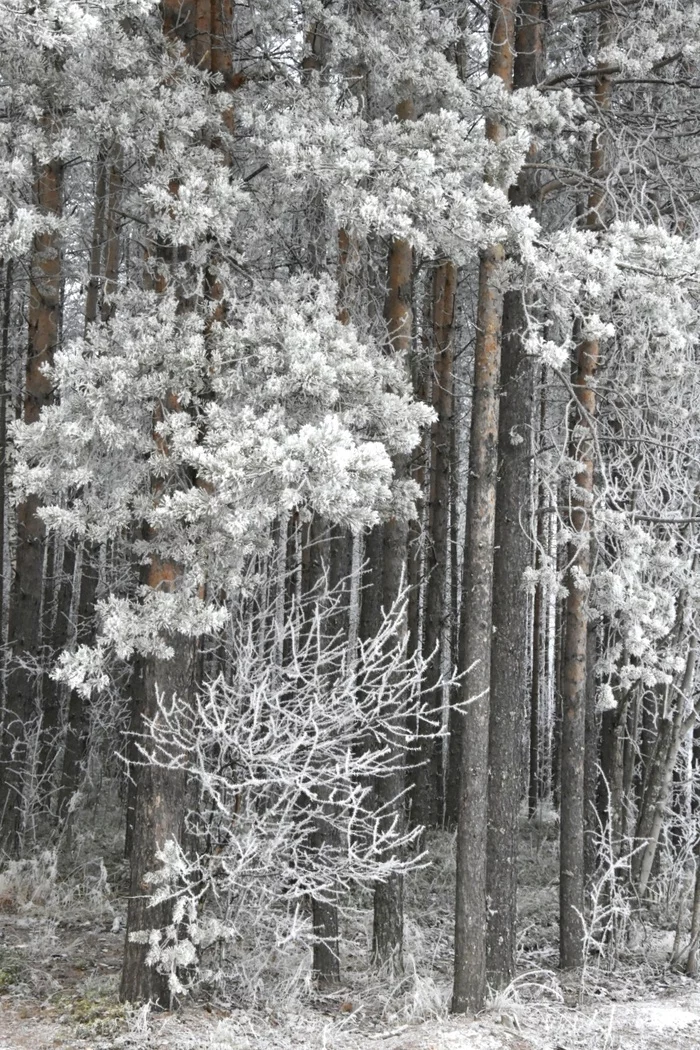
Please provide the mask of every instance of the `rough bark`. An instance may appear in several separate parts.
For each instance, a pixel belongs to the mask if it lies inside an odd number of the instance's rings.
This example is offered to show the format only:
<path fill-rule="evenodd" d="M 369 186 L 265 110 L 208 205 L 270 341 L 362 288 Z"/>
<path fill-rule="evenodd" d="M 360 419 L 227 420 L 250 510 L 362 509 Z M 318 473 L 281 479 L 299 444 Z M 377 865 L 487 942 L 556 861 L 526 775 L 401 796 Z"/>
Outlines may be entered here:
<path fill-rule="evenodd" d="M 21 812 L 26 753 L 25 727 L 33 716 L 39 669 L 34 670 L 41 643 L 41 601 L 43 582 L 45 527 L 39 515 L 40 500 L 32 494 L 18 506 L 16 514 L 17 537 L 14 574 L 11 589 L 8 639 L 9 649 L 2 745 L 2 839 L 4 847 L 13 853 L 18 849 L 21 831 Z M 25 423 L 34 423 L 53 398 L 52 383 L 42 369 L 52 363 L 59 340 L 62 278 L 60 237 L 56 230 L 35 235 L 33 244 L 28 301 L 28 338 L 23 415 Z M 40 169 L 35 184 L 35 196 L 38 207 L 43 214 L 58 218 L 62 213 L 63 167 L 60 161 L 52 161 Z"/>
<path fill-rule="evenodd" d="M 535 588 L 532 617 L 532 674 L 530 687 L 529 737 L 528 788 L 528 815 L 530 819 L 535 817 L 539 803 L 543 795 L 543 767 L 541 743 L 541 699 L 542 685 L 547 681 L 548 620 L 542 585 L 539 581 Z M 541 481 L 538 486 L 535 510 L 537 514 L 536 544 L 534 566 L 537 571 L 543 566 L 541 552 L 545 549 L 546 537 L 545 510 L 545 494 Z M 545 397 L 542 393 L 540 407 L 540 432 L 544 430 Z"/>
<path fill-rule="evenodd" d="M 598 851 L 597 847 L 599 830 L 597 800 L 599 749 L 599 728 L 596 707 L 596 683 L 593 671 L 597 655 L 597 643 L 596 626 L 589 622 L 587 638 L 587 669 L 585 727 L 584 790 L 584 884 L 588 887 L 596 869 Z M 618 767 L 622 771 L 622 761 Z"/>
<path fill-rule="evenodd" d="M 588 674 L 587 648 L 588 630 L 588 610 L 587 589 L 591 571 L 592 514 L 595 446 L 592 428 L 596 410 L 596 399 L 593 384 L 598 365 L 600 349 L 599 340 L 583 339 L 578 346 L 573 380 L 574 402 L 571 424 L 570 457 L 579 464 L 570 497 L 570 526 L 573 536 L 568 552 L 567 595 L 565 613 L 565 645 L 562 675 L 562 722 L 560 763 L 561 785 L 560 818 L 560 963 L 563 968 L 576 968 L 583 964 L 583 927 L 585 872 L 584 851 L 585 800 L 584 793 L 586 694 Z M 605 191 L 604 185 L 605 151 L 604 135 L 601 129 L 593 138 L 590 168 L 596 184 L 588 199 L 586 226 L 597 230 L 604 222 Z M 610 105 L 612 82 L 603 65 L 596 78 L 594 92 L 596 106 L 603 113 Z M 612 15 L 605 9 L 600 16 L 598 40 L 601 50 L 609 41 Z"/>
<path fill-rule="evenodd" d="M 486 943 L 487 921 L 486 881 L 490 682 L 492 629 L 492 596 L 498 455 L 498 430 L 503 298 L 501 277 L 505 259 L 503 244 L 493 244 L 483 251 L 480 258 L 469 466 L 470 476 L 467 497 L 465 581 L 464 667 L 469 669 L 460 695 L 466 707 L 463 729 L 457 845 L 455 941 L 455 964 L 452 1012 L 478 1011 L 483 1006 L 486 986 Z M 500 77 L 506 90 L 512 89 L 516 0 L 503 0 L 491 4 L 489 75 Z M 486 126 L 486 137 L 495 144 L 503 140 L 504 127 L 490 119 Z"/>
<path fill-rule="evenodd" d="M 13 286 L 14 282 L 14 261 L 10 258 L 6 263 L 4 269 L 2 336 L 0 366 L 0 641 L 3 640 L 3 630 L 5 622 L 5 590 L 6 566 L 5 562 L 6 510 L 7 433 L 7 408 L 9 393 L 8 388 L 9 342 L 11 323 Z M 4 666 L 4 652 L 1 662 Z M 0 783 L 2 775 L 0 768 Z"/>
<path fill-rule="evenodd" d="M 423 701 L 431 712 L 427 735 L 421 743 L 419 774 L 417 778 L 414 811 L 415 823 L 432 828 L 439 823 L 442 809 L 442 740 L 433 736 L 442 718 L 442 688 L 438 685 L 450 612 L 447 577 L 450 552 L 450 462 L 453 403 L 454 321 L 457 274 L 456 266 L 449 260 L 436 268 L 432 285 L 432 320 L 434 355 L 432 386 L 432 403 L 437 417 L 430 436 L 429 536 L 426 559 L 427 582 L 425 591 L 423 653 L 427 666 Z"/>
<path fill-rule="evenodd" d="M 449 534 L 450 556 L 449 633 L 452 665 L 464 666 L 461 654 L 463 639 L 460 596 L 463 592 L 461 576 L 463 567 L 460 562 L 459 521 L 460 486 L 459 481 L 460 466 L 457 415 L 457 389 L 455 383 L 454 394 L 455 408 L 450 443 L 450 529 Z M 459 776 L 463 717 L 454 702 L 459 692 L 453 687 L 450 691 L 447 728 L 448 734 L 446 753 L 446 767 L 444 779 L 444 800 L 443 825 L 448 828 L 456 827 L 459 804 Z"/>
<path fill-rule="evenodd" d="M 412 346 L 413 328 L 412 294 L 413 252 L 410 243 L 402 239 L 394 239 L 390 247 L 387 269 L 387 294 L 384 311 L 388 335 L 388 353 L 407 363 Z M 403 876 L 397 874 L 376 885 L 374 895 L 372 955 L 376 964 L 401 972 L 403 965 Z M 382 603 L 387 613 L 396 601 L 405 574 L 408 527 L 405 521 L 394 517 L 385 522 L 383 529 L 382 560 Z M 401 747 L 398 740 L 395 745 L 394 773 L 377 779 L 375 789 L 377 804 L 382 813 L 383 826 L 401 826 L 405 818 L 403 795 L 405 784 L 405 772 L 401 756 Z M 394 456 L 394 471 L 397 481 L 406 478 L 408 473 L 408 459 L 404 456 Z M 413 107 L 409 101 L 398 106 L 398 115 L 401 120 L 413 119 Z"/>
<path fill-rule="evenodd" d="M 132 934 L 155 929 L 164 930 L 171 924 L 172 904 L 168 900 L 154 907 L 149 904 L 150 887 L 144 876 L 158 867 L 157 851 L 169 841 L 181 841 L 186 789 L 184 771 L 163 768 L 148 761 L 135 765 L 136 800 L 131 853 L 131 875 L 125 948 L 120 993 L 121 1000 L 133 1002 L 150 1001 L 162 1008 L 170 1008 L 172 1001 L 167 974 L 145 964 L 149 945 L 131 941 Z M 166 661 L 153 657 L 146 662 L 144 686 L 142 719 L 154 719 L 157 713 L 157 697 L 188 696 L 191 690 L 194 662 L 194 647 L 190 638 L 176 636 L 168 639 L 175 651 L 173 658 Z M 157 573 L 161 567 L 153 566 L 152 572 Z"/>
<path fill-rule="evenodd" d="M 39 760 L 39 774 L 42 781 L 42 794 L 51 795 L 53 785 L 49 782 L 51 769 L 56 760 L 61 709 L 62 685 L 51 678 L 52 665 L 48 665 L 44 670 L 41 694 L 42 700 L 42 718 Z M 76 563 L 75 543 L 67 540 L 63 547 L 62 566 L 56 601 L 56 615 L 51 629 L 44 630 L 44 638 L 50 643 L 52 655 L 64 650 L 68 644 L 71 632 L 71 617 L 73 602 L 73 592 Z"/>
<path fill-rule="evenodd" d="M 515 976 L 515 944 L 518 822 L 521 791 L 521 745 L 525 727 L 528 651 L 528 608 L 522 578 L 532 559 L 527 517 L 530 505 L 532 473 L 530 432 L 532 423 L 533 364 L 525 352 L 524 336 L 528 326 L 524 288 L 508 291 L 504 297 L 498 442 L 498 470 L 494 545 L 493 594 L 493 632 L 490 666 L 488 818 L 486 876 L 488 898 L 487 971 L 490 984 L 501 988 Z M 513 89 L 535 86 L 542 75 L 542 4 L 534 1 L 520 4 L 516 26 Z M 524 169 L 509 195 L 513 206 L 535 205 L 538 187 L 530 169 Z"/>

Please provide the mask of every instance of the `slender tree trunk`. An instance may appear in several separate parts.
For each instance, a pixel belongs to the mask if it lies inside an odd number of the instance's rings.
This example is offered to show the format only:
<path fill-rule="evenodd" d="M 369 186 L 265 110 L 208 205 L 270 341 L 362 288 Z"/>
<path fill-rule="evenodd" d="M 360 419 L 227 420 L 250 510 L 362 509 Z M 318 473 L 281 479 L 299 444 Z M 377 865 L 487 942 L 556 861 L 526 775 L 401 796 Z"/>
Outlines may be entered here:
<path fill-rule="evenodd" d="M 633 699 L 628 708 L 627 731 L 624 743 L 622 789 L 621 836 L 627 850 L 632 836 L 635 817 L 634 779 L 636 762 L 639 751 L 638 741 L 640 714 L 640 699 L 639 690 L 635 689 Z"/>
<path fill-rule="evenodd" d="M 592 428 L 596 410 L 594 380 L 598 365 L 600 345 L 597 339 L 585 339 L 579 344 L 573 382 L 575 400 L 572 421 L 570 457 L 579 464 L 570 498 L 570 527 L 574 537 L 569 545 L 568 593 L 565 615 L 565 646 L 562 682 L 561 791 L 560 814 L 560 963 L 563 968 L 575 968 L 583 965 L 583 926 L 585 874 L 584 851 L 585 800 L 584 793 L 586 694 L 588 675 L 587 647 L 588 639 L 588 609 L 587 586 L 591 573 L 592 516 L 595 444 Z M 586 223 L 590 229 L 599 229 L 603 221 L 605 152 L 603 131 L 594 136 L 591 154 L 591 173 L 597 185 L 589 197 Z M 595 100 L 600 113 L 609 109 L 612 89 L 611 77 L 600 71 L 595 81 Z M 599 46 L 601 51 L 609 41 L 612 15 L 605 9 L 600 15 Z"/>
<path fill-rule="evenodd" d="M 412 288 L 413 272 L 413 252 L 409 241 L 394 238 L 389 251 L 385 312 L 389 341 L 388 352 L 408 365 L 413 335 Z M 374 962 L 400 972 L 403 967 L 403 876 L 396 874 L 377 884 L 374 893 L 374 906 L 372 952 Z M 392 517 L 383 527 L 382 564 L 382 603 L 387 614 L 398 597 L 401 585 L 405 580 L 408 529 L 406 522 Z M 405 819 L 403 793 L 406 782 L 399 741 L 395 743 L 394 773 L 377 779 L 375 788 L 377 804 L 382 814 L 381 824 L 386 828 L 393 826 L 399 831 Z M 394 456 L 394 476 L 399 480 L 407 477 L 409 464 L 406 456 Z M 405 102 L 398 107 L 399 120 L 413 119 L 413 103 Z"/>
<path fill-rule="evenodd" d="M 19 848 L 26 749 L 25 728 L 32 716 L 39 677 L 38 668 L 34 671 L 41 644 L 41 599 L 43 583 L 45 528 L 39 514 L 40 500 L 32 495 L 18 506 L 16 516 L 17 536 L 14 577 L 11 590 L 8 641 L 10 650 L 7 675 L 2 748 L 2 839 L 4 847 L 14 853 Z M 44 367 L 52 363 L 59 339 L 62 277 L 60 236 L 55 230 L 35 235 L 32 252 L 28 312 L 28 342 L 23 419 L 28 424 L 38 421 L 41 412 L 53 399 L 52 382 L 44 373 Z M 62 214 L 63 170 L 61 161 L 52 161 L 40 170 L 35 185 L 36 202 L 42 214 L 56 218 Z"/>
<path fill-rule="evenodd" d="M 506 255 L 502 244 L 495 244 L 483 250 L 480 261 L 470 447 L 470 480 L 468 485 L 465 561 L 465 601 L 468 614 L 464 626 L 464 667 L 469 669 L 462 691 L 462 701 L 466 706 L 463 730 L 457 846 L 455 945 L 455 966 L 452 1012 L 478 1011 L 484 1004 L 486 973 L 487 903 L 486 896 L 490 682 L 492 631 L 492 596 L 498 453 L 499 395 L 503 301 L 502 276 Z M 500 77 L 507 92 L 512 89 L 516 0 L 491 3 L 489 75 Z M 491 119 L 486 126 L 487 139 L 496 144 L 502 141 L 506 129 Z"/>
<path fill-rule="evenodd" d="M 531 820 L 536 815 L 538 804 L 542 797 L 541 711 L 542 705 L 541 701 L 542 687 L 547 678 L 546 668 L 548 619 L 546 603 L 542 583 L 538 581 L 535 588 L 532 623 L 532 672 L 530 692 L 529 741 L 528 815 Z M 535 508 L 537 519 L 535 562 L 535 570 L 542 568 L 542 552 L 546 541 L 545 503 L 542 483 L 537 486 L 537 500 Z M 541 402 L 541 430 L 543 430 L 545 397 L 542 393 Z"/>
<path fill-rule="evenodd" d="M 430 466 L 429 529 L 426 562 L 427 581 L 425 590 L 423 652 L 427 665 L 423 701 L 430 710 L 421 741 L 413 813 L 415 823 L 426 827 L 437 826 L 442 807 L 442 741 L 434 736 L 442 720 L 442 689 L 439 685 L 449 616 L 449 595 L 447 591 L 447 572 L 450 553 L 450 463 L 453 396 L 453 333 L 457 272 L 454 263 L 446 262 L 436 268 L 432 284 L 432 324 L 434 343 L 434 361 L 432 383 L 432 403 L 437 417 L 430 436 Z"/>
<path fill-rule="evenodd" d="M 501 988 L 515 976 L 515 958 L 518 824 L 521 792 L 521 753 L 526 705 L 528 638 L 528 611 L 523 579 L 531 560 L 531 543 L 528 535 L 532 477 L 530 432 L 532 424 L 533 365 L 524 348 L 527 319 L 525 289 L 506 292 L 503 310 L 500 410 L 498 438 L 498 459 L 493 578 L 493 633 L 490 660 L 490 693 L 488 739 L 488 812 L 486 882 L 488 898 L 487 967 L 489 983 Z M 513 89 L 536 86 L 543 70 L 542 4 L 534 1 L 519 6 L 516 32 Z M 509 194 L 513 206 L 534 205 L 538 188 L 530 170 L 525 168 Z"/>
<path fill-rule="evenodd" d="M 5 580 L 10 566 L 6 563 L 6 501 L 7 461 L 7 407 L 10 394 L 8 387 L 9 345 L 11 325 L 13 282 L 14 284 L 14 261 L 10 258 L 5 265 L 4 271 L 2 335 L 0 366 L 0 645 L 4 640 L 4 632 L 7 588 Z M 4 679 L 5 649 L 3 644 L 0 659 L 0 681 Z M 0 784 L 2 784 L 3 771 L 0 767 Z M 0 748 L 3 740 L 0 736 Z"/>
<path fill-rule="evenodd" d="M 596 683 L 593 670 L 597 656 L 597 643 L 596 626 L 589 622 L 587 637 L 587 668 L 585 730 L 584 789 L 584 883 L 588 886 L 595 872 L 598 852 L 597 845 L 599 828 L 598 823 L 597 794 L 599 754 L 599 729 L 596 708 Z"/>
<path fill-rule="evenodd" d="M 124 857 L 130 860 L 133 848 L 137 798 L 137 762 L 139 757 L 137 743 L 143 733 L 142 716 L 146 706 L 145 697 L 144 660 L 137 656 L 133 661 L 129 689 L 129 730 L 126 743 L 126 776 L 127 780 L 126 799 Z"/>
<path fill-rule="evenodd" d="M 552 733 L 551 791 L 554 802 L 558 809 L 560 801 L 562 721 L 563 717 L 563 676 L 566 634 L 565 601 L 557 597 L 554 618 L 554 703 Z M 558 579 L 562 578 L 566 560 L 566 548 L 560 547 L 556 554 Z M 560 505 L 564 504 L 562 498 Z"/>

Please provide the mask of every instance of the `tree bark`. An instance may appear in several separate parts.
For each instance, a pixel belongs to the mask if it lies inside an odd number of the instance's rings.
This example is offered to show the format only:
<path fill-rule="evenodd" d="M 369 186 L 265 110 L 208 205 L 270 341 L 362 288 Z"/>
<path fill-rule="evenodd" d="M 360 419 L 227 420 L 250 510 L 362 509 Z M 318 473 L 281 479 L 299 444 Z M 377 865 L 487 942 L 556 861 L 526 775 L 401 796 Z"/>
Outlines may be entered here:
<path fill-rule="evenodd" d="M 170 841 L 180 842 L 182 836 L 186 789 L 184 770 L 163 768 L 141 758 L 134 769 L 136 785 L 136 800 L 131 853 L 131 875 L 125 948 L 120 993 L 121 1000 L 131 1002 L 150 1001 L 160 1008 L 169 1008 L 173 1003 L 167 974 L 145 963 L 150 945 L 131 941 L 131 935 L 141 931 L 164 930 L 171 924 L 172 904 L 169 900 L 153 907 L 149 903 L 150 887 L 144 876 L 158 867 L 157 851 Z M 158 709 L 157 698 L 187 697 L 191 692 L 194 664 L 194 646 L 191 639 L 180 635 L 167 639 L 176 652 L 171 660 L 152 658 L 146 662 L 143 697 L 144 709 L 140 714 L 143 721 L 156 718 Z M 160 566 L 154 565 L 151 572 L 152 578 L 159 572 Z"/>
<path fill-rule="evenodd" d="M 1 835 L 4 848 L 14 853 L 20 846 L 23 782 L 27 755 L 25 729 L 32 717 L 39 672 L 34 670 L 41 645 L 41 601 L 43 582 L 45 527 L 39 515 L 40 500 L 32 494 L 16 509 L 17 538 L 14 575 L 11 589 L 8 638 L 9 652 L 2 744 L 2 812 Z M 27 425 L 38 421 L 42 409 L 53 401 L 52 383 L 42 369 L 52 363 L 59 339 L 62 277 L 61 244 L 58 232 L 54 230 L 34 236 L 30 277 L 28 313 L 28 340 L 23 417 Z M 62 216 L 63 164 L 57 160 L 42 166 L 35 183 L 36 202 L 42 213 L 53 218 Z"/>
<path fill-rule="evenodd" d="M 568 593 L 565 612 L 565 645 L 562 675 L 562 723 L 560 765 L 561 787 L 560 816 L 560 963 L 563 968 L 577 968 L 583 964 L 583 927 L 585 872 L 584 849 L 585 801 L 584 793 L 586 694 L 588 671 L 587 651 L 588 623 L 587 591 L 591 573 L 592 514 L 595 452 L 593 425 L 596 409 L 594 384 L 601 347 L 597 339 L 584 339 L 579 343 L 573 380 L 574 404 L 569 455 L 578 465 L 570 498 L 570 527 L 574 537 L 569 545 Z M 589 229 L 597 229 L 602 225 L 605 196 L 603 177 L 605 165 L 605 146 L 603 132 L 599 130 L 593 137 L 590 170 L 597 183 L 588 200 L 586 223 Z M 612 82 L 603 65 L 595 80 L 595 101 L 599 111 L 604 112 L 610 105 Z M 598 48 L 603 49 L 608 41 L 612 15 L 605 9 L 600 15 Z"/>
<path fill-rule="evenodd" d="M 486 889 L 490 683 L 492 628 L 492 587 L 493 583 L 502 315 L 503 311 L 502 273 L 505 261 L 504 245 L 495 243 L 484 250 L 480 259 L 469 466 L 470 476 L 467 497 L 465 580 L 464 669 L 469 669 L 460 695 L 466 707 L 463 726 L 457 841 L 455 941 L 455 964 L 452 1012 L 480 1011 L 485 998 L 487 910 Z M 500 77 L 507 92 L 512 89 L 514 54 L 516 0 L 503 0 L 491 4 L 489 75 Z M 488 119 L 485 136 L 496 145 L 502 141 L 506 131 L 500 123 Z"/>
<path fill-rule="evenodd" d="M 434 359 L 432 383 L 432 403 L 437 417 L 430 436 L 430 472 L 429 529 L 426 559 L 426 585 L 424 607 L 423 655 L 427 664 L 423 702 L 429 707 L 430 716 L 420 748 L 420 764 L 416 781 L 414 808 L 414 822 L 427 828 L 438 825 L 442 807 L 442 740 L 434 735 L 442 719 L 442 690 L 439 684 L 450 610 L 447 588 L 447 573 L 450 548 L 450 464 L 453 399 L 454 318 L 457 277 L 456 265 L 448 261 L 436 268 L 432 284 L 432 324 L 434 344 Z"/>
<path fill-rule="evenodd" d="M 589 622 L 587 636 L 587 670 L 585 724 L 584 793 L 584 884 L 589 886 L 596 869 L 598 856 L 598 823 L 597 790 L 599 755 L 599 729 L 596 708 L 596 683 L 593 670 L 597 656 L 597 638 L 595 625 Z"/>
<path fill-rule="evenodd" d="M 408 365 L 413 335 L 412 285 L 413 275 L 413 251 L 410 242 L 394 238 L 390 248 L 387 269 L 387 295 L 384 312 L 388 335 L 388 352 Z M 374 895 L 372 952 L 374 962 L 398 972 L 403 970 L 403 875 L 395 874 L 376 884 Z M 394 517 L 385 522 L 383 530 L 382 563 L 382 604 L 387 614 L 398 598 L 405 577 L 408 529 L 406 522 Z M 385 827 L 395 826 L 399 830 L 405 819 L 403 793 L 405 785 L 405 770 L 403 766 L 401 744 L 396 740 L 392 774 L 377 779 L 375 788 L 377 804 L 382 813 L 381 824 Z M 404 456 L 394 456 L 394 474 L 398 481 L 408 476 L 408 459 Z M 413 119 L 413 105 L 407 101 L 398 107 L 399 120 Z"/>
<path fill-rule="evenodd" d="M 521 747 L 525 726 L 528 650 L 528 608 L 522 580 L 531 560 L 531 543 L 528 532 L 532 477 L 530 432 L 532 427 L 533 365 L 525 351 L 524 338 L 528 326 L 524 288 L 507 291 L 503 306 L 501 377 L 498 440 L 498 470 L 494 545 L 492 639 L 490 663 L 490 693 L 488 739 L 488 809 L 486 879 L 488 906 L 486 954 L 489 983 L 504 988 L 515 976 L 515 960 L 518 826 L 521 791 Z M 515 41 L 513 89 L 535 87 L 542 74 L 543 37 L 542 3 L 534 1 L 519 5 Z M 513 206 L 534 206 L 538 190 L 532 171 L 524 168 L 509 195 Z"/>

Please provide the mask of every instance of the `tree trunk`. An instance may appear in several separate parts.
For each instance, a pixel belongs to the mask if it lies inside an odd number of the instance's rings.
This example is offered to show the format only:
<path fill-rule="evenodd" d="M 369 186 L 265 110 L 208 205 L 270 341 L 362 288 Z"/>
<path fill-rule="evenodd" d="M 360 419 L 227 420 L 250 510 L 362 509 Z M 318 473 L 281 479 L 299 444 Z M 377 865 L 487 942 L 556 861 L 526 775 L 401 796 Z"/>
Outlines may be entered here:
<path fill-rule="evenodd" d="M 579 343 L 573 382 L 575 400 L 571 426 L 570 457 L 579 464 L 570 496 L 570 526 L 573 536 L 568 549 L 569 570 L 567 579 L 568 593 L 565 612 L 565 645 L 562 675 L 562 723 L 560 765 L 561 787 L 560 818 L 560 963 L 563 968 L 577 968 L 583 964 L 583 928 L 585 872 L 584 851 L 585 798 L 584 788 L 588 618 L 587 588 L 591 572 L 592 515 L 595 445 L 592 427 L 596 409 L 596 399 L 593 384 L 598 365 L 600 345 L 597 339 L 584 339 Z M 594 135 L 591 153 L 591 173 L 597 185 L 589 197 L 586 224 L 591 229 L 599 229 L 603 221 L 605 149 L 603 132 Z M 595 100 L 599 111 L 605 111 L 610 105 L 612 81 L 602 70 L 595 79 Z M 599 49 L 606 47 L 611 28 L 611 14 L 603 10 L 599 26 Z"/>
<path fill-rule="evenodd" d="M 424 608 L 425 630 L 423 640 L 423 654 L 427 664 L 423 701 L 430 710 L 430 717 L 420 747 L 420 761 L 414 805 L 414 823 L 427 827 L 437 826 L 442 808 L 442 740 L 434 736 L 442 720 L 442 689 L 439 685 L 449 616 L 449 596 L 447 592 L 447 570 L 450 553 L 450 462 L 453 401 L 453 334 L 457 273 L 454 263 L 446 262 L 435 269 L 432 290 L 432 324 L 434 339 L 434 361 L 432 385 L 432 402 L 437 418 L 432 430 L 430 442 L 430 524 L 426 562 L 427 577 Z"/>
<path fill-rule="evenodd" d="M 599 828 L 598 821 L 597 792 L 599 753 L 599 733 L 596 706 L 596 684 L 593 670 L 597 656 L 597 640 L 595 624 L 589 623 L 587 637 L 587 668 L 585 730 L 584 789 L 584 885 L 589 886 L 597 865 L 598 850 L 597 846 Z"/>
<path fill-rule="evenodd" d="M 40 669 L 34 670 L 41 644 L 41 599 L 43 584 L 45 528 L 39 514 L 40 500 L 32 494 L 18 506 L 16 514 L 17 539 L 14 574 L 11 593 L 8 637 L 9 651 L 2 747 L 2 814 L 1 835 L 4 848 L 15 853 L 20 845 L 23 780 L 27 755 L 25 729 L 32 716 Z M 28 341 L 23 419 L 28 424 L 38 421 L 41 412 L 53 399 L 52 383 L 42 370 L 52 363 L 59 339 L 62 277 L 60 237 L 56 230 L 36 235 L 33 242 L 28 305 Z M 35 184 L 36 202 L 42 214 L 57 218 L 62 214 L 63 168 L 61 161 L 52 161 L 41 169 Z"/>
<path fill-rule="evenodd" d="M 6 540 L 6 497 L 7 465 L 7 407 L 10 394 L 8 387 L 9 347 L 11 324 L 13 286 L 14 282 L 14 261 L 10 259 L 5 263 L 4 272 L 2 333 L 0 367 L 0 644 L 4 641 L 6 578 L 8 567 L 5 560 Z M 0 674 L 4 675 L 5 654 L 3 645 L 3 654 L 0 658 Z M 2 783 L 2 771 L 0 767 L 0 783 Z"/>
<path fill-rule="evenodd" d="M 162 1008 L 169 1008 L 173 1002 L 167 974 L 145 963 L 150 945 L 132 941 L 130 936 L 141 931 L 164 930 L 172 923 L 172 902 L 166 901 L 153 907 L 149 903 L 150 888 L 144 876 L 158 867 L 157 851 L 170 841 L 180 842 L 182 835 L 186 788 L 185 771 L 168 769 L 140 759 L 133 771 L 136 783 L 136 800 L 131 853 L 131 878 L 127 917 L 127 928 L 120 994 L 122 1000 L 131 1002 L 150 1001 Z M 175 636 L 168 639 L 176 654 L 169 660 L 151 658 L 146 660 L 142 720 L 154 719 L 158 711 L 157 698 L 186 697 L 191 693 L 194 663 L 194 647 L 190 638 Z M 159 567 L 154 565 L 151 575 L 157 574 Z"/>
<path fill-rule="evenodd" d="M 465 711 L 463 726 L 457 841 L 457 853 L 454 986 L 452 1012 L 477 1011 L 483 1007 L 486 983 L 486 949 L 487 911 L 486 890 L 490 684 L 492 629 L 492 595 L 498 454 L 499 395 L 505 251 L 502 244 L 493 244 L 483 251 L 480 259 L 469 466 L 470 476 L 467 497 L 465 580 L 464 669 L 469 669 L 461 693 Z M 500 77 L 507 92 L 512 89 L 516 0 L 503 0 L 491 4 L 489 75 Z M 486 125 L 487 139 L 498 145 L 506 132 L 502 125 L 490 119 Z"/>
<path fill-rule="evenodd" d="M 532 621 L 532 673 L 530 689 L 528 786 L 528 815 L 531 820 L 536 816 L 538 804 L 543 795 L 542 784 L 541 711 L 542 705 L 541 701 L 542 687 L 547 681 L 547 669 L 546 664 L 548 644 L 548 625 L 547 608 L 542 584 L 538 581 L 535 587 Z M 534 563 L 536 571 L 542 568 L 542 553 L 546 540 L 545 506 L 543 486 L 540 482 L 537 489 L 537 499 L 535 510 L 537 517 L 537 526 Z M 541 396 L 541 431 L 543 430 L 545 397 Z"/>
<path fill-rule="evenodd" d="M 410 242 L 395 238 L 390 246 L 387 275 L 388 289 L 384 312 L 389 339 L 388 352 L 407 364 L 412 348 L 413 326 L 412 296 L 413 254 Z M 400 972 L 403 967 L 403 875 L 396 874 L 375 885 L 372 952 L 374 962 Z M 408 524 L 398 518 L 392 518 L 383 525 L 383 546 L 382 603 L 386 614 L 391 610 L 405 581 Z M 401 742 L 395 741 L 394 773 L 377 779 L 375 788 L 377 804 L 382 813 L 381 825 L 385 828 L 395 826 L 399 832 L 405 819 L 403 794 L 405 782 Z M 404 456 L 394 456 L 394 474 L 398 481 L 408 476 L 408 459 Z M 409 101 L 398 106 L 399 120 L 413 119 L 413 106 Z"/>
<path fill-rule="evenodd" d="M 67 647 L 71 631 L 71 618 L 76 560 L 75 544 L 68 539 L 63 546 L 62 566 L 56 602 L 56 615 L 52 631 L 45 631 L 45 639 L 51 643 L 51 661 L 44 669 L 42 689 L 42 711 L 41 742 L 39 758 L 39 772 L 42 779 L 49 778 L 52 765 L 56 760 L 57 755 L 61 708 L 62 685 L 51 678 L 50 673 L 55 656 Z M 51 796 L 52 785 L 44 783 L 42 793 Z"/>
<path fill-rule="evenodd" d="M 486 957 L 489 983 L 504 988 L 515 976 L 515 960 L 518 826 L 521 790 L 521 753 L 526 705 L 528 641 L 528 609 L 522 578 L 531 561 L 531 543 L 528 533 L 532 475 L 530 433 L 532 425 L 533 365 L 524 348 L 527 319 L 524 288 L 506 292 L 503 309 L 501 381 L 498 439 L 498 470 L 494 546 L 492 621 L 488 739 L 488 805 L 486 884 L 488 897 Z M 542 74 L 542 4 L 535 1 L 519 6 L 515 43 L 516 56 L 513 73 L 513 89 L 536 86 Z M 509 195 L 513 206 L 535 205 L 537 184 L 530 170 L 524 168 Z"/>

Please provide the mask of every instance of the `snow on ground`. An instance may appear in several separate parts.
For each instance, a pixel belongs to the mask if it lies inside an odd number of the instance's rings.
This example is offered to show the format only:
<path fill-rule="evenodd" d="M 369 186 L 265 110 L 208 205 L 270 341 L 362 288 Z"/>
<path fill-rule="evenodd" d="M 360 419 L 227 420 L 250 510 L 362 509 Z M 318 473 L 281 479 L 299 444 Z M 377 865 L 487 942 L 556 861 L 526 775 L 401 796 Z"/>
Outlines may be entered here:
<path fill-rule="evenodd" d="M 505 1009 L 492 1008 L 476 1019 L 444 1018 L 395 1024 L 340 1011 L 325 1013 L 309 1008 L 286 1014 L 282 1003 L 276 1012 L 235 1011 L 226 1013 L 191 1007 L 176 1014 L 147 1015 L 143 1009 L 130 1015 L 86 1010 L 79 1000 L 38 1003 L 4 995 L 0 1000 L 0 1050 L 174 1050 L 696 1050 L 700 1045 L 700 989 L 696 983 L 677 979 L 670 981 L 662 996 L 623 1002 L 585 1002 L 578 1007 L 559 1003 L 508 1004 Z"/>

